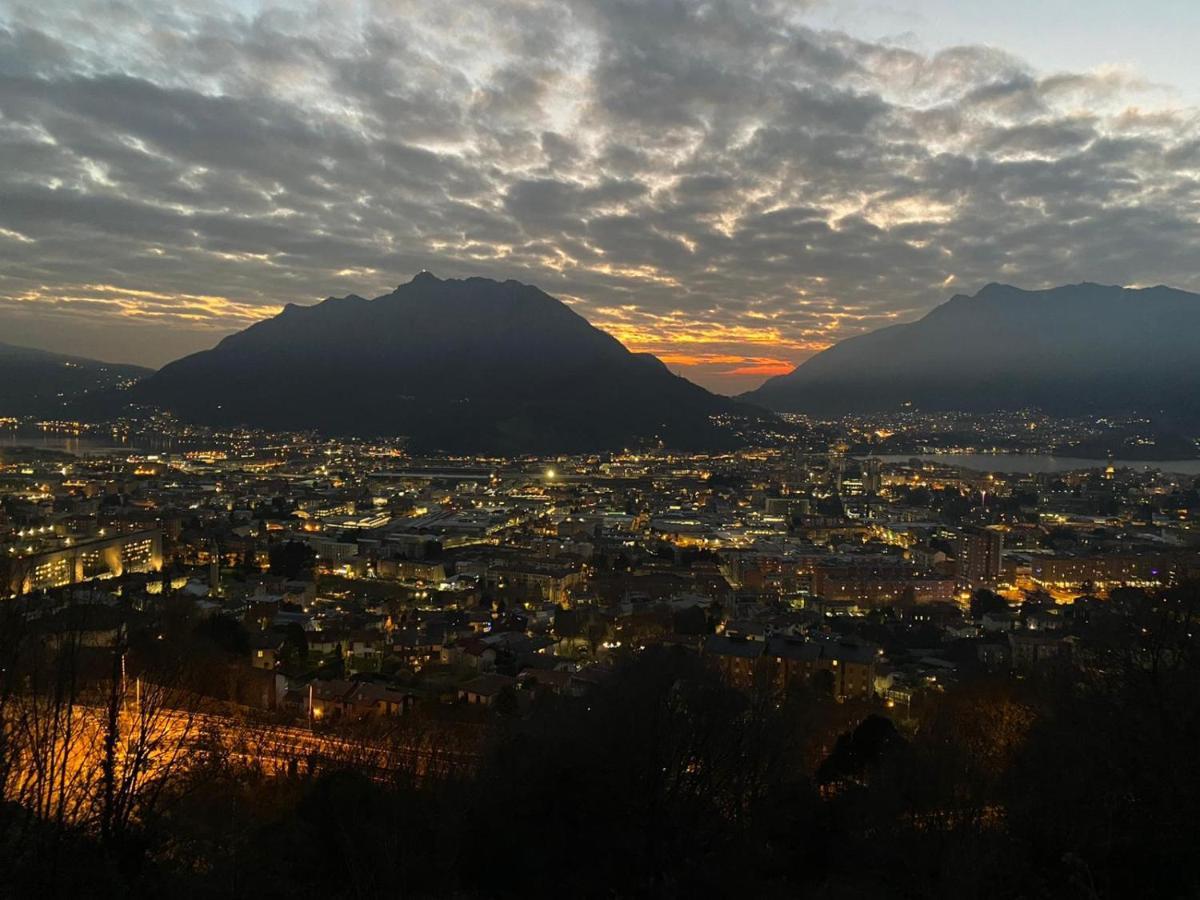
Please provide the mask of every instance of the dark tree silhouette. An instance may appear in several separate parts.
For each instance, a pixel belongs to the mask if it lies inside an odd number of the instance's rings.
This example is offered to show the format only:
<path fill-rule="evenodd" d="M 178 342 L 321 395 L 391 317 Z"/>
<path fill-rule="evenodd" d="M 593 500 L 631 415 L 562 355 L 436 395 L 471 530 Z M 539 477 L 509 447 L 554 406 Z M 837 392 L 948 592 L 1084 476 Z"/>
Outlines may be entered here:
<path fill-rule="evenodd" d="M 272 546 L 269 552 L 269 564 L 271 574 L 291 579 L 310 574 L 313 567 L 316 563 L 316 553 L 306 544 L 302 542 L 289 540 Z"/>

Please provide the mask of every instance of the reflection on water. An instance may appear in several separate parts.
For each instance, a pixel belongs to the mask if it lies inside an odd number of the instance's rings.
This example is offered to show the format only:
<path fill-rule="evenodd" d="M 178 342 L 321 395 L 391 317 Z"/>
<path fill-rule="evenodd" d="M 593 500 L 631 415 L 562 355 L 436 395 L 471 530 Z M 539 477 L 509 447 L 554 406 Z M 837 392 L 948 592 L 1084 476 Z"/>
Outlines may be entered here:
<path fill-rule="evenodd" d="M 0 450 L 8 448 L 31 448 L 41 450 L 64 452 L 80 456 L 91 456 L 142 451 L 156 452 L 169 449 L 170 439 L 155 439 L 140 435 L 135 439 L 122 438 L 109 434 L 82 434 L 78 435 L 39 429 L 0 429 Z"/>
<path fill-rule="evenodd" d="M 1106 460 L 1060 457 L 1042 454 L 999 453 L 995 454 L 969 454 L 936 453 L 932 454 L 906 454 L 884 455 L 880 457 L 886 462 L 905 462 L 914 458 L 979 471 L 1012 474 L 1035 474 L 1068 472 L 1082 469 L 1103 468 L 1108 464 Z M 1114 459 L 1116 468 L 1153 469 L 1188 475 L 1200 475 L 1200 459 L 1151 461 Z"/>

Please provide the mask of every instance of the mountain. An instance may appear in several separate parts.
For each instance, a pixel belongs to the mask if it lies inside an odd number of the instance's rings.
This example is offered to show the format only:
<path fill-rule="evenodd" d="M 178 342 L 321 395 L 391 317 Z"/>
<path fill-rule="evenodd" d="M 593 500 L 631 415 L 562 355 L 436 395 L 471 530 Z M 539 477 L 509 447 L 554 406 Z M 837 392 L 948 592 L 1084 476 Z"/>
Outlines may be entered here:
<path fill-rule="evenodd" d="M 112 393 L 149 374 L 151 370 L 131 365 L 109 363 L 30 348 L 0 343 L 0 416 L 31 416 L 50 417 L 66 412 L 85 396 Z"/>
<path fill-rule="evenodd" d="M 371 300 L 352 295 L 304 307 L 289 304 L 280 314 L 224 339 L 218 346 L 171 363 L 136 386 L 131 399 L 169 409 L 188 420 L 212 424 L 244 424 L 273 429 L 312 429 L 343 435 L 407 434 L 414 449 L 456 452 L 576 452 L 657 443 L 680 448 L 719 446 L 728 442 L 709 418 L 739 407 L 675 375 L 653 356 L 635 354 L 537 287 L 485 279 L 443 280 L 424 272 L 390 294 Z"/>
<path fill-rule="evenodd" d="M 1033 407 L 1057 414 L 1143 413 L 1200 423 L 1200 295 L 1163 287 L 1133 289 L 1085 283 L 1034 292 L 992 283 L 973 296 L 957 295 L 916 322 L 888 327 L 843 341 L 809 359 L 787 375 L 775 377 L 739 399 L 774 410 L 826 415 L 897 410 L 907 404 L 924 411 L 956 410 L 974 412 Z"/>

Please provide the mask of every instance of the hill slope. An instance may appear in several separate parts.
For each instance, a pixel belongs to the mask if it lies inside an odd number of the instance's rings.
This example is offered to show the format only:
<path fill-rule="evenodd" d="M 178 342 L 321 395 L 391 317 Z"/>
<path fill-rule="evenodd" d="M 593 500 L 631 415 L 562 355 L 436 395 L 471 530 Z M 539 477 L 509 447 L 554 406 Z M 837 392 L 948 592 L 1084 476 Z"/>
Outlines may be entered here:
<path fill-rule="evenodd" d="M 425 272 L 390 294 L 371 300 L 352 295 L 305 307 L 289 305 L 282 313 L 223 340 L 216 348 L 173 362 L 135 387 L 132 399 L 165 407 L 190 420 L 214 424 L 247 424 L 269 428 L 316 428 L 331 434 L 405 434 L 415 448 L 465 452 L 568 452 L 621 447 L 660 441 L 674 447 L 716 446 L 723 441 L 709 417 L 737 406 L 669 372 L 656 358 L 634 354 L 555 299 L 530 285 L 477 278 L 444 281 Z"/>
<path fill-rule="evenodd" d="M 131 365 L 115 364 L 0 343 L 0 415 L 50 417 L 66 412 L 84 397 L 113 392 L 148 374 L 151 370 Z"/>
<path fill-rule="evenodd" d="M 1163 287 L 1138 290 L 1084 283 L 1041 291 L 1027 291 L 1004 285 L 989 285 L 974 296 L 957 295 L 916 322 L 889 327 L 841 342 L 739 399 L 772 409 L 825 415 L 896 410 L 908 403 L 921 410 L 987 411 L 1035 406 L 1057 414 L 1141 412 L 1189 421 L 1200 420 L 1200 295 Z"/>

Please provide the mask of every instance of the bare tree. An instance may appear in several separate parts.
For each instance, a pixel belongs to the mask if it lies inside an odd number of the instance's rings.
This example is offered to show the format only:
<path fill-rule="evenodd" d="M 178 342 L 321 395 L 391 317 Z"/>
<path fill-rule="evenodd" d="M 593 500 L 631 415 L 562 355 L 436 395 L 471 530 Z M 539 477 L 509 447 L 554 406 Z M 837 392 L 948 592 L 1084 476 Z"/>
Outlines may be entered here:
<path fill-rule="evenodd" d="M 49 874 L 57 871 L 60 836 L 69 831 L 96 838 L 102 848 L 114 849 L 124 844 L 132 831 L 154 809 L 167 785 L 187 766 L 187 750 L 195 738 L 198 697 L 185 687 L 183 660 L 141 659 L 131 646 L 129 624 L 122 612 L 114 629 L 97 628 L 89 618 L 92 606 L 67 603 L 60 621 L 48 615 L 49 605 L 20 602 L 6 607 L 0 646 L 0 784 L 7 810 L 20 810 L 18 823 L 9 822 L 4 835 L 25 851 L 35 850 L 30 841 L 50 840 L 43 862 Z"/>

